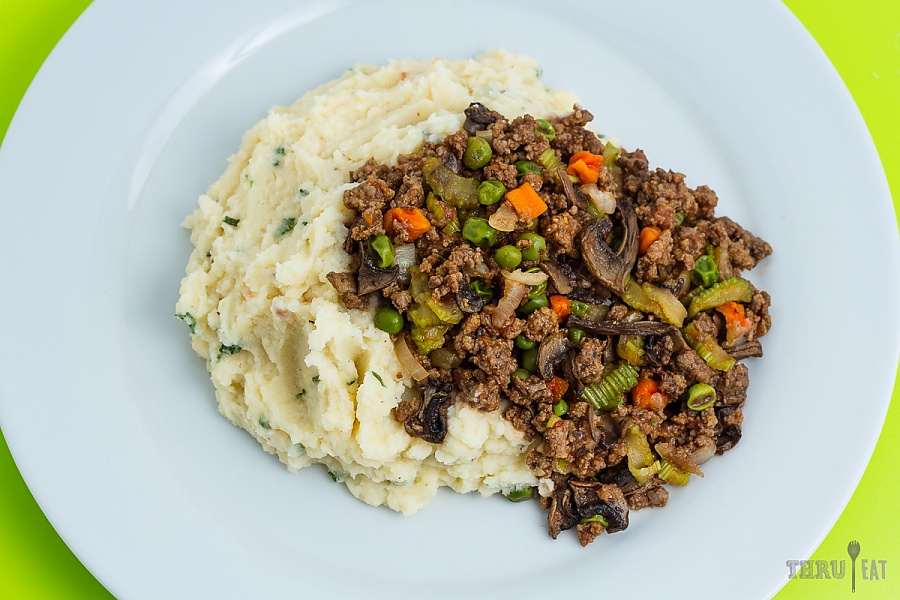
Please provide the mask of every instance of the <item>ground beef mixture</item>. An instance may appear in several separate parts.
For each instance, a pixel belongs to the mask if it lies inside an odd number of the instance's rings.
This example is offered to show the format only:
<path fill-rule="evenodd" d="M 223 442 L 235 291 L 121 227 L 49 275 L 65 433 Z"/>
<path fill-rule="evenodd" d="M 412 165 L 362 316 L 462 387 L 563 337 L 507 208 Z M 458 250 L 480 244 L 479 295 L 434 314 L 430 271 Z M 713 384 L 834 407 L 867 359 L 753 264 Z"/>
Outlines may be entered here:
<path fill-rule="evenodd" d="M 499 411 L 533 443 L 526 462 L 539 480 L 539 487 L 503 491 L 514 501 L 538 498 L 547 512 L 550 536 L 573 528 L 582 545 L 627 527 L 629 510 L 664 506 L 669 498 L 665 485 L 685 485 L 705 461 L 734 447 L 741 439 L 749 371 L 739 360 L 763 355 L 759 339 L 770 329 L 769 298 L 742 275 L 771 253 L 771 246 L 730 219 L 715 216 L 716 193 L 704 185 L 692 190 L 681 173 L 652 169 L 642 150 L 624 151 L 584 127 L 593 115 L 577 106 L 571 114 L 544 120 L 527 115 L 510 120 L 478 103 L 467 108 L 463 129 L 388 166 L 371 161 L 351 175 L 358 184 L 345 193 L 344 204 L 355 212 L 346 247 L 352 258 L 353 271 L 327 275 L 348 308 L 375 308 L 375 325 L 393 335 L 401 363 L 418 384 L 418 395 L 396 407 L 395 415 L 410 434 L 440 445 L 446 434 L 448 406 L 460 401 L 485 411 Z"/>

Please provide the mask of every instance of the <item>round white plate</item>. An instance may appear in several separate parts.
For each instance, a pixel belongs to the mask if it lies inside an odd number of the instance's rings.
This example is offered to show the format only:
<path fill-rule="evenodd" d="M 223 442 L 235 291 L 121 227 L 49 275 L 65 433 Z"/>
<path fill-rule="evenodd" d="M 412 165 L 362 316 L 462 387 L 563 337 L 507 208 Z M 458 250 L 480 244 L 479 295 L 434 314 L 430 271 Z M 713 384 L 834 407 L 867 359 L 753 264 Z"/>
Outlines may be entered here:
<path fill-rule="evenodd" d="M 787 580 L 786 560 L 805 558 L 828 531 L 856 485 L 881 429 L 898 355 L 898 294 L 898 243 L 887 187 L 870 138 L 847 91 L 809 35 L 780 3 L 539 1 L 426 3 L 421 1 L 329 2 L 214 0 L 125 3 L 100 0 L 91 6 L 60 43 L 27 93 L 2 148 L 4 271 L 0 416 L 5 436 L 35 497 L 67 543 L 112 593 L 122 598 L 252 598 L 270 595 L 383 598 L 544 597 L 550 588 L 612 595 L 759 598 L 773 594 Z M 766 358 L 753 364 L 743 441 L 684 489 L 674 490 L 667 508 L 633 513 L 631 528 L 582 549 L 571 534 L 551 542 L 538 506 L 444 493 L 411 519 L 363 505 L 316 467 L 294 475 L 218 414 L 203 363 L 190 350 L 187 330 L 172 314 L 190 244 L 179 223 L 222 170 L 244 132 L 274 104 L 285 104 L 354 64 L 406 57 L 470 57 L 494 45 L 533 55 L 542 63 L 547 84 L 576 91 L 603 131 L 647 152 L 652 164 L 688 173 L 691 185 L 708 184 L 721 196 L 720 209 L 769 241 L 776 251 L 750 277 L 773 296 L 774 331 L 764 339 Z"/>

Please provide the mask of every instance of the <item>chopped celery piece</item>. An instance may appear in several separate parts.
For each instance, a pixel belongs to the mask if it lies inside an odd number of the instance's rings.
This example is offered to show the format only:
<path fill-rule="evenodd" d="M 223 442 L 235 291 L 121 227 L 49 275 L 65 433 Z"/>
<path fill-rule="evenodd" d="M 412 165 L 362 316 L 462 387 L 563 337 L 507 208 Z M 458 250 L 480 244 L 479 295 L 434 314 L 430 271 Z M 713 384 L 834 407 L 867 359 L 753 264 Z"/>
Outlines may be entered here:
<path fill-rule="evenodd" d="M 457 175 L 438 158 L 432 157 L 425 159 L 423 169 L 424 180 L 432 190 L 446 202 L 457 208 L 470 209 L 477 207 L 479 203 L 478 194 L 478 180 Z"/>
<path fill-rule="evenodd" d="M 678 327 L 682 326 L 687 313 L 684 307 L 674 294 L 667 290 L 648 283 L 639 284 L 632 279 L 626 286 L 621 299 L 629 306 L 640 311 L 653 314 L 662 320 Z"/>
<path fill-rule="evenodd" d="M 655 461 L 645 434 L 639 429 L 637 425 L 631 424 L 625 431 L 624 438 L 628 468 L 639 484 L 645 484 L 657 471 L 659 463 Z"/>
<path fill-rule="evenodd" d="M 749 281 L 741 278 L 733 277 L 717 283 L 711 287 L 699 293 L 692 299 L 687 312 L 687 317 L 692 318 L 700 312 L 711 309 L 731 301 L 746 303 L 752 301 L 753 289 Z"/>
<path fill-rule="evenodd" d="M 599 383 L 585 386 L 581 396 L 590 403 L 596 410 L 609 411 L 624 402 L 622 395 L 637 384 L 639 369 L 623 361 L 603 378 Z"/>
<path fill-rule="evenodd" d="M 711 368 L 722 371 L 729 371 L 735 364 L 735 359 L 728 354 L 711 336 L 705 335 L 695 328 L 694 323 L 689 323 L 683 330 L 684 337 L 691 346 Z"/>
<path fill-rule="evenodd" d="M 684 486 L 688 484 L 690 477 L 690 473 L 677 468 L 665 459 L 658 460 L 657 473 L 659 477 L 668 483 L 675 485 Z"/>

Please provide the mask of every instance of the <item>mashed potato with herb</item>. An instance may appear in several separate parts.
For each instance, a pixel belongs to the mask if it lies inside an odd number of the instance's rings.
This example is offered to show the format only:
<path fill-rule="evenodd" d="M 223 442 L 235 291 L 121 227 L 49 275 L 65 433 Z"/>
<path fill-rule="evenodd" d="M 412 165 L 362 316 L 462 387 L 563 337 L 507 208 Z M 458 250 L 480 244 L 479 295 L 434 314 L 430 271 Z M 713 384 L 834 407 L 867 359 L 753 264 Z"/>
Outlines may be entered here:
<path fill-rule="evenodd" d="M 353 186 L 349 174 L 370 159 L 390 163 L 417 150 L 425 140 L 438 141 L 462 127 L 464 108 L 478 101 L 511 118 L 522 114 L 547 115 L 569 112 L 576 99 L 568 93 L 547 90 L 539 80 L 539 66 L 531 59 L 496 50 L 473 60 L 397 61 L 383 67 L 361 65 L 305 95 L 292 106 L 275 108 L 247 134 L 222 177 L 199 200 L 199 208 L 185 220 L 194 247 L 180 291 L 176 312 L 191 328 L 194 351 L 207 360 L 221 413 L 246 430 L 293 471 L 320 462 L 359 499 L 409 514 L 424 506 L 442 484 L 458 492 L 478 491 L 485 495 L 537 482 L 524 461 L 530 444 L 497 411 L 486 413 L 457 402 L 450 407 L 448 435 L 440 446 L 409 436 L 391 413 L 413 382 L 402 373 L 389 335 L 373 326 L 371 312 L 345 309 L 325 275 L 349 270 L 349 258 L 342 248 L 351 214 L 342 201 L 344 191 Z"/>

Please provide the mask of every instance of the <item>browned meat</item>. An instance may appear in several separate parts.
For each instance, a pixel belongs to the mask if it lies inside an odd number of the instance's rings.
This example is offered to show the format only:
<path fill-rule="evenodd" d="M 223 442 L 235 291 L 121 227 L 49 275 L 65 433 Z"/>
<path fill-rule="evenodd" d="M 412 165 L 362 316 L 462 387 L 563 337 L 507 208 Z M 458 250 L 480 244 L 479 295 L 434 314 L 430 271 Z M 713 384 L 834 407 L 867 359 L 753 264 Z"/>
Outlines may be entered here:
<path fill-rule="evenodd" d="M 749 324 L 736 332 L 723 314 L 710 308 L 673 325 L 661 299 L 635 299 L 635 290 L 665 290 L 687 307 L 700 282 L 692 271 L 705 254 L 714 259 L 724 280 L 752 268 L 773 251 L 769 244 L 726 217 L 716 216 L 717 194 L 705 185 L 690 189 L 682 173 L 651 167 L 643 150 L 615 150 L 586 126 L 594 117 L 579 106 L 567 115 L 546 117 L 556 132 L 550 142 L 533 115 L 509 119 L 481 104 L 472 104 L 465 112 L 464 128 L 388 166 L 370 161 L 350 175 L 359 184 L 345 191 L 344 204 L 353 211 L 346 246 L 354 272 L 327 274 L 347 307 L 364 309 L 379 303 L 405 313 L 404 331 L 429 374 L 415 399 L 399 403 L 393 414 L 409 434 L 439 444 L 447 433 L 447 412 L 452 402 L 463 402 L 484 411 L 498 411 L 532 443 L 526 464 L 541 481 L 550 536 L 574 528 L 581 545 L 628 526 L 628 511 L 666 505 L 671 473 L 656 470 L 664 459 L 687 474 L 701 474 L 693 456 L 727 452 L 741 439 L 749 379 L 747 367 L 739 362 L 726 371 L 717 370 L 706 345 L 689 346 L 681 330 L 686 325 L 737 360 L 763 355 L 759 338 L 771 329 L 770 295 L 754 288 L 751 301 L 741 303 Z M 489 230 L 485 240 L 471 238 L 508 200 L 483 206 L 473 192 L 486 180 L 499 180 L 509 191 L 527 183 L 548 206 L 537 220 L 520 215 L 509 231 Z M 532 311 L 523 297 L 513 314 L 496 326 L 492 320 L 507 289 L 499 262 L 507 269 L 539 269 L 548 274 L 547 289 L 518 289 L 532 298 L 543 293 L 549 305 Z M 617 209 L 605 217 L 592 210 L 581 179 L 564 171 L 575 153 L 584 151 L 603 156 L 607 149 L 618 153 L 617 160 L 601 159 L 596 186 L 615 195 Z M 385 233 L 394 244 L 412 242 L 416 253 L 415 269 L 375 266 L 374 237 Z M 431 227 L 423 233 L 395 220 L 385 229 L 385 212 L 391 208 L 418 209 Z M 473 169 L 465 165 L 465 150 L 476 133 L 488 140 L 493 154 L 485 166 Z M 714 406 L 697 411 L 686 406 L 691 385 L 711 384 L 718 394 Z M 500 246 L 513 246 L 527 256 L 513 267 L 495 255 Z M 650 451 L 650 466 L 634 467 L 636 441 L 643 437 Z M 639 233 L 650 225 L 663 231 L 648 247 L 640 248 Z M 541 154 L 551 149 L 562 166 L 558 169 L 540 165 Z M 531 172 L 518 161 L 531 161 L 539 172 Z M 536 254 L 532 234 L 544 239 Z M 641 389 L 653 390 L 648 402 Z"/>

